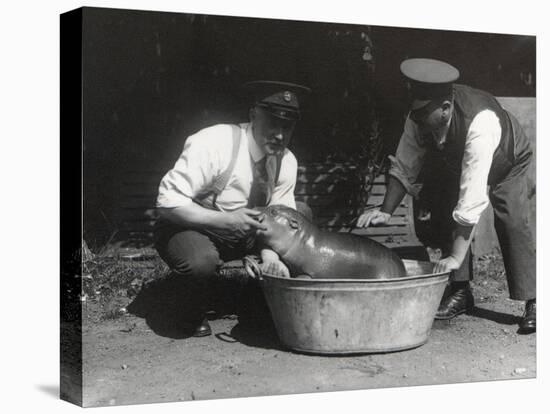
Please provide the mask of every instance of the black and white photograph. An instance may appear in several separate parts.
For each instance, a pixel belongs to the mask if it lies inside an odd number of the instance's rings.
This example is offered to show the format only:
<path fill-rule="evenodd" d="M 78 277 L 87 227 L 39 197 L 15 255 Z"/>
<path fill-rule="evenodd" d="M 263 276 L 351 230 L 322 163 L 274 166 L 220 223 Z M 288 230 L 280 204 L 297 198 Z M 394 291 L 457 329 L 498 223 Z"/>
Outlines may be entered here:
<path fill-rule="evenodd" d="M 81 267 L 81 290 L 76 290 L 70 272 L 62 272 L 62 344 L 61 397 L 84 406 L 97 406 L 274 395 L 536 377 L 535 153 L 536 149 L 536 36 L 436 30 L 367 25 L 85 7 L 61 16 L 62 62 L 71 58 L 62 36 L 82 38 L 74 58 L 82 70 L 82 247 L 73 256 Z M 71 365 L 73 330 L 81 329 L 81 366 Z"/>
<path fill-rule="evenodd" d="M 536 149 L 536 36 L 499 34 L 84 7 L 61 17 L 62 37 L 64 20 L 77 16 L 82 23 L 82 165 L 83 221 L 81 292 L 62 282 L 70 301 L 62 309 L 69 333 L 74 314 L 82 321 L 82 385 L 62 366 L 62 397 L 71 400 L 76 388 L 84 406 L 92 406 L 272 395 L 536 377 L 535 153 Z"/>
<path fill-rule="evenodd" d="M 537 339 L 537 295 L 544 304 L 541 276 L 543 206 L 537 205 L 537 177 L 541 176 L 541 102 L 541 33 L 515 25 L 460 28 L 441 19 L 428 26 L 405 18 L 396 23 L 364 14 L 362 18 L 321 15 L 255 13 L 257 9 L 197 9 L 197 5 L 149 8 L 125 2 L 98 2 L 50 11 L 60 30 L 50 37 L 59 44 L 58 107 L 57 155 L 58 233 L 58 274 L 53 276 L 58 295 L 59 384 L 37 386 L 66 406 L 113 407 L 174 403 L 179 409 L 217 402 L 236 404 L 251 397 L 324 398 L 362 391 L 349 409 L 367 409 L 368 393 L 385 392 L 383 399 L 399 401 L 401 394 L 452 386 L 451 396 L 438 401 L 439 411 L 478 410 L 470 387 L 502 384 L 513 407 L 532 407 L 534 403 L 522 384 L 539 384 L 544 351 Z M 24 187 L 42 193 L 48 186 L 28 181 Z M 515 395 L 514 382 L 523 391 Z"/>

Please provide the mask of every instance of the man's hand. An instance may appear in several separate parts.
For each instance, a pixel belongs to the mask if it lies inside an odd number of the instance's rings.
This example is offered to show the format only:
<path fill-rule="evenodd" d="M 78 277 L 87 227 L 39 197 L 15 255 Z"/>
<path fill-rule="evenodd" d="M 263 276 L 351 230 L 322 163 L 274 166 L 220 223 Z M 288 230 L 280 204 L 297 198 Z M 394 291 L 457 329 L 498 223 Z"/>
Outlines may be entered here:
<path fill-rule="evenodd" d="M 242 208 L 234 211 L 225 213 L 223 230 L 240 238 L 244 237 L 256 230 L 266 230 L 266 227 L 258 221 L 258 217 L 262 212 L 246 208 Z"/>
<path fill-rule="evenodd" d="M 239 209 L 231 212 L 223 212 L 203 207 L 195 202 L 191 202 L 183 206 L 172 208 L 162 208 L 158 210 L 160 215 L 164 218 L 178 225 L 191 228 L 206 229 L 224 233 L 232 236 L 232 238 L 244 238 L 256 230 L 260 229 L 265 230 L 265 225 L 259 222 L 260 211 L 244 208 Z"/>
<path fill-rule="evenodd" d="M 445 258 L 440 260 L 435 263 L 433 272 L 436 273 L 444 273 L 459 269 L 459 268 L 461 264 L 457 259 L 452 256 L 449 256 Z"/>
<path fill-rule="evenodd" d="M 356 226 L 359 227 L 367 227 L 370 225 L 376 226 L 379 225 L 384 225 L 389 223 L 391 217 L 392 216 L 388 213 L 383 212 L 378 209 L 372 209 L 366 211 L 362 214 L 358 218 Z"/>
<path fill-rule="evenodd" d="M 445 272 L 456 270 L 460 267 L 466 256 L 474 233 L 474 226 L 466 226 L 457 224 L 453 232 L 453 245 L 449 256 L 436 262 L 434 269 L 434 273 Z"/>

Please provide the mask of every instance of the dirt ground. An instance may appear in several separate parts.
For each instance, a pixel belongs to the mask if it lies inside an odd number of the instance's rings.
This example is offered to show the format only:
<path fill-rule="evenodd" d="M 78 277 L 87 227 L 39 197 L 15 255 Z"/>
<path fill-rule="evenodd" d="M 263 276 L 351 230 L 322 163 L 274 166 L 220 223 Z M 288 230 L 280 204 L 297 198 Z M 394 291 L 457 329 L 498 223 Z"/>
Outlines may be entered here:
<path fill-rule="evenodd" d="M 536 377 L 536 334 L 517 335 L 517 323 L 523 311 L 523 304 L 509 299 L 500 255 L 492 254 L 478 259 L 475 264 L 476 279 L 473 285 L 476 307 L 472 315 L 463 315 L 451 321 L 435 321 L 427 343 L 415 349 L 392 353 L 343 356 L 320 356 L 295 353 L 283 348 L 271 323 L 262 311 L 262 304 L 252 304 L 247 311 L 258 318 L 249 318 L 244 311 L 238 316 L 226 311 L 238 308 L 238 294 L 218 307 L 218 314 L 211 314 L 213 335 L 205 338 L 190 338 L 188 326 L 174 316 L 183 314 L 181 308 L 174 308 L 178 295 L 169 284 L 162 287 L 136 288 L 139 270 L 127 277 L 126 295 L 112 294 L 107 301 L 100 296 L 102 285 L 95 295 L 84 300 L 83 352 L 84 360 L 84 406 L 93 406 L 164 402 L 348 390 L 525 378 Z M 226 298 L 231 289 L 223 289 Z"/>

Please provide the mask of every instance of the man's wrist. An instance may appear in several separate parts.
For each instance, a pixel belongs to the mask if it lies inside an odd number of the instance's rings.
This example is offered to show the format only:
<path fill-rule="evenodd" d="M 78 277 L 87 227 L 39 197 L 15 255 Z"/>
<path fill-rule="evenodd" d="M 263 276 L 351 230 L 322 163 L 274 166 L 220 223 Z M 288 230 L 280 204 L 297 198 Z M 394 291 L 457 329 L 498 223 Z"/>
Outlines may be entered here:
<path fill-rule="evenodd" d="M 452 254 L 451 253 L 448 257 L 447 255 L 447 259 L 451 259 L 456 263 L 457 267 L 460 267 L 462 263 L 461 263 L 462 261 L 456 255 Z"/>
<path fill-rule="evenodd" d="M 461 264 L 466 256 L 473 236 L 474 231 L 474 226 L 466 226 L 457 224 L 453 234 L 454 239 L 452 248 L 450 256 L 452 256 L 457 262 L 457 263 Z"/>

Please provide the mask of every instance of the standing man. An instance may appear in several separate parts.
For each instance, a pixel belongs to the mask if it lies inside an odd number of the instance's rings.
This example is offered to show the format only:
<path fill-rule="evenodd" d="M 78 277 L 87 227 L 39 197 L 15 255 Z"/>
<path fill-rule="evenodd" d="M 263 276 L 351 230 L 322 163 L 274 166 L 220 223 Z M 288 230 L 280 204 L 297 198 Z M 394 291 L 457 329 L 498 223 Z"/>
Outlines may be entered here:
<path fill-rule="evenodd" d="M 300 117 L 300 106 L 304 98 L 310 91 L 307 87 L 289 83 L 269 81 L 256 81 L 244 84 L 252 99 L 249 115 L 250 122 L 237 125 L 219 124 L 204 129 L 187 138 L 183 151 L 173 168 L 164 177 L 160 183 L 157 203 L 160 219 L 154 233 L 155 246 L 161 257 L 175 273 L 184 278 L 191 278 L 199 284 L 200 301 L 207 295 L 208 278 L 214 275 L 221 261 L 235 260 L 243 257 L 252 249 L 254 232 L 264 227 L 258 220 L 259 211 L 253 208 L 274 204 L 282 204 L 295 209 L 294 191 L 297 175 L 297 159 L 287 148 L 297 121 Z M 288 277 L 288 270 L 275 252 L 264 248 L 261 252 L 261 271 Z M 201 309 L 196 319 L 195 337 L 211 335 L 211 329 Z"/>
<path fill-rule="evenodd" d="M 437 191 L 433 196 L 438 202 L 431 215 L 439 217 L 437 229 L 448 239 L 443 249 L 443 258 L 436 263 L 434 272 L 451 271 L 450 294 L 443 298 L 436 315 L 436 319 L 450 319 L 473 309 L 474 301 L 469 282 L 471 277 L 470 246 L 475 226 L 490 201 L 494 211 L 494 221 L 503 257 L 511 299 L 526 301 L 525 311 L 519 325 L 519 333 L 536 332 L 536 273 L 534 229 L 530 221 L 528 204 L 535 193 L 535 186 L 532 179 L 533 155 L 528 139 L 514 116 L 503 109 L 493 96 L 485 92 L 454 83 L 459 77 L 459 71 L 447 63 L 430 59 L 407 59 L 401 65 L 401 71 L 409 81 L 412 101 L 395 157 L 390 155 L 391 165 L 387 191 L 381 208 L 365 212 L 358 218 L 357 227 L 386 224 L 406 193 L 416 196 L 422 186 L 416 181 L 424 163 L 431 163 L 427 179 L 432 181 L 431 188 Z"/>

